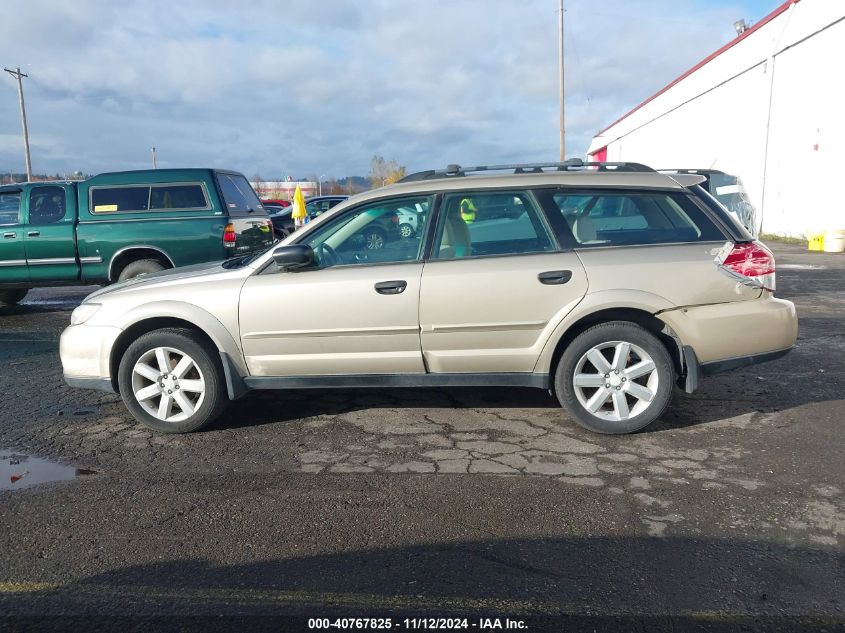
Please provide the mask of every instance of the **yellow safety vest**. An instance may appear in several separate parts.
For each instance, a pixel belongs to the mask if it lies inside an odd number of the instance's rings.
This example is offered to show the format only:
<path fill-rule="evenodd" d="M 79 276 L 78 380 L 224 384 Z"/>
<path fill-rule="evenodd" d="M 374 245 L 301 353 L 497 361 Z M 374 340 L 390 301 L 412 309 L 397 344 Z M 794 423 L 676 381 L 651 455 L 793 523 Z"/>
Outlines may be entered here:
<path fill-rule="evenodd" d="M 460 208 L 461 218 L 468 224 L 476 220 L 476 214 L 477 210 L 474 204 L 470 198 L 463 198 L 460 203 Z"/>

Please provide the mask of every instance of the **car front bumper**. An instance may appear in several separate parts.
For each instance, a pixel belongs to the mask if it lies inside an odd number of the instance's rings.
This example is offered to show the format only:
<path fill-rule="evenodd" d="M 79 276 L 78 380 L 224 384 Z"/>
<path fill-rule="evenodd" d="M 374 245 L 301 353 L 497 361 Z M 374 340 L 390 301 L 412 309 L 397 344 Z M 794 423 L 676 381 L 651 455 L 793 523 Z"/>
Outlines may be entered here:
<path fill-rule="evenodd" d="M 109 326 L 90 326 L 82 324 L 70 326 L 63 331 L 60 340 L 60 354 L 65 382 L 71 386 L 113 391 L 110 368 L 110 356 L 113 345 L 122 331 L 120 328 Z"/>

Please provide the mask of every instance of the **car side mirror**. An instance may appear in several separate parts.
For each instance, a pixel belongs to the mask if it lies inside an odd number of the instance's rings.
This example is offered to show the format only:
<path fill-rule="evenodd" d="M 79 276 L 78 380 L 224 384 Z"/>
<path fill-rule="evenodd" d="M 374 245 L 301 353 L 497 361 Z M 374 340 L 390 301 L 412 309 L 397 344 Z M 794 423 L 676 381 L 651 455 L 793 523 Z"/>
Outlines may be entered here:
<path fill-rule="evenodd" d="M 290 245 L 280 246 L 273 251 L 273 258 L 277 266 L 283 270 L 293 270 L 303 268 L 311 265 L 314 260 L 314 254 L 313 250 L 310 246 L 303 244 L 292 244 Z"/>

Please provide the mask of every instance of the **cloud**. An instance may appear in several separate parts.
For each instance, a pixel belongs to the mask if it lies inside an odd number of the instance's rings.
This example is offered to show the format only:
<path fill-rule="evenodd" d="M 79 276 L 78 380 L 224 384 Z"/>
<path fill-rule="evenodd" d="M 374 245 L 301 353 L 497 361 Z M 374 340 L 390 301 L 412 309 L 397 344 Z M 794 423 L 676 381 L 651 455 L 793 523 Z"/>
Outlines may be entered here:
<path fill-rule="evenodd" d="M 125 3 L 91 0 L 57 3 L 41 0 L 8 0 L 0 26 L 0 59 L 23 66 L 36 172 L 100 171 L 148 167 L 150 146 L 156 145 L 160 166 L 221 166 L 267 177 L 365 174 L 372 154 L 393 158 L 413 170 L 459 163 L 555 160 L 558 154 L 557 3 L 553 0 L 369 0 L 287 1 L 256 0 L 244 6 L 222 0 L 148 1 Z M 733 20 L 743 15 L 742 3 L 687 1 L 566 0 L 567 124 L 569 154 L 582 155 L 594 133 L 731 38 Z M 20 169 L 20 148 L 6 138 L 19 128 L 14 82 L 7 75 L 0 91 L 0 116 L 6 124 L 0 150 L 0 165 Z"/>

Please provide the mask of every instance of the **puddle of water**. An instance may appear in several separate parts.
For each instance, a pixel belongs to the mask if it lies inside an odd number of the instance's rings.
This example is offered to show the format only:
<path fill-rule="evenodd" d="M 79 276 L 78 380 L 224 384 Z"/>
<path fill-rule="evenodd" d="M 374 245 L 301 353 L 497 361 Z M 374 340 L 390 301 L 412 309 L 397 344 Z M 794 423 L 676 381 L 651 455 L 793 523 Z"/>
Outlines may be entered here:
<path fill-rule="evenodd" d="M 12 451 L 0 450 L 0 490 L 15 490 L 25 488 L 44 483 L 56 481 L 65 481 L 75 479 L 78 473 L 76 468 L 47 460 L 30 456 Z"/>

